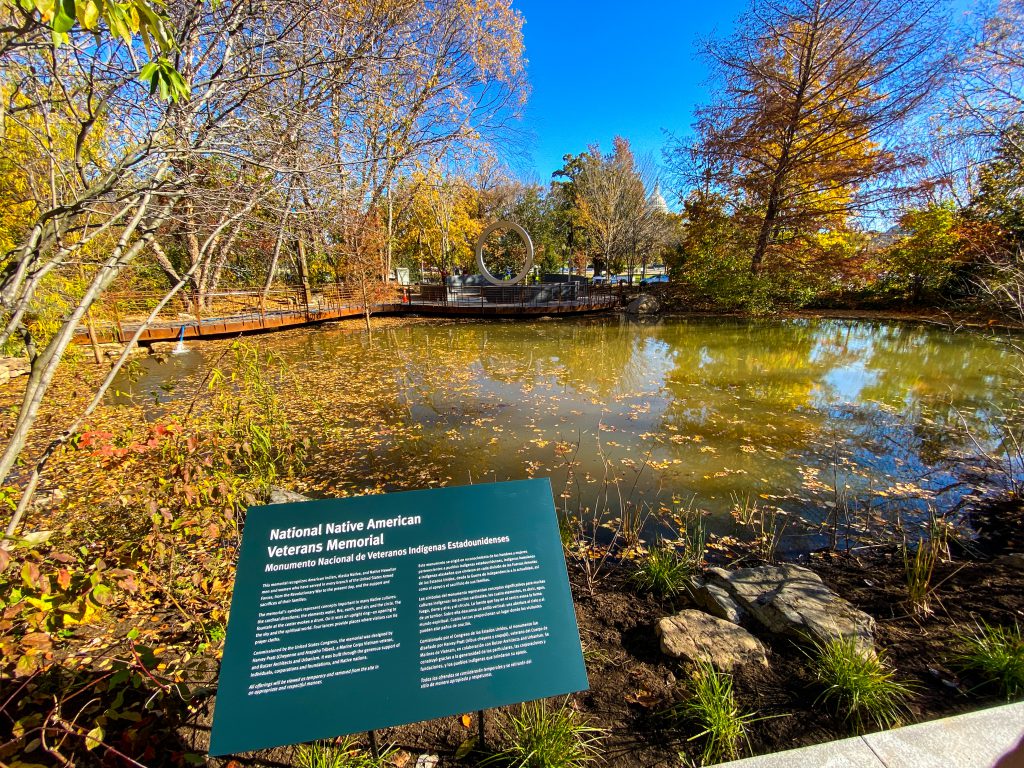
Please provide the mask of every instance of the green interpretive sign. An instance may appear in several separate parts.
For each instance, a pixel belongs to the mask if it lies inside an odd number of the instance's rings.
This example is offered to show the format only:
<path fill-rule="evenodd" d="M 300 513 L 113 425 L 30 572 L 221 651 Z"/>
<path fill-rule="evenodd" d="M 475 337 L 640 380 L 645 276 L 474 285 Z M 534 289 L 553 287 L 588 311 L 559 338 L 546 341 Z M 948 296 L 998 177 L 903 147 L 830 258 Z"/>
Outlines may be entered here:
<path fill-rule="evenodd" d="M 549 480 L 541 479 L 256 507 L 247 512 L 214 714 L 210 755 L 223 755 L 366 731 L 584 690 L 588 685 Z"/>

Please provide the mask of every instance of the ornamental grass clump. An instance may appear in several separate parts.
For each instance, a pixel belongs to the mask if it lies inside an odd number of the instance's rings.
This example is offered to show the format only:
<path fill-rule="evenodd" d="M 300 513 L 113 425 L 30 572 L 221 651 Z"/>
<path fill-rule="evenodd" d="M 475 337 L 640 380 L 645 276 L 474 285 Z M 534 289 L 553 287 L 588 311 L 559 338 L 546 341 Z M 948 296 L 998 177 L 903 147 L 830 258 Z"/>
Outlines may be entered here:
<path fill-rule="evenodd" d="M 860 649 L 852 638 L 839 638 L 814 647 L 810 663 L 816 679 L 824 688 L 816 702 L 823 701 L 852 725 L 856 733 L 863 733 L 871 724 L 886 728 L 899 725 L 905 712 L 905 701 L 914 694 L 911 687 L 895 679 L 894 671 L 889 668 L 881 654 L 874 654 Z"/>
<path fill-rule="evenodd" d="M 598 748 L 605 731 L 592 726 L 575 711 L 564 704 L 558 707 L 549 706 L 544 700 L 522 704 L 513 714 L 509 714 L 502 729 L 503 739 L 508 745 L 499 753 L 485 760 L 483 764 L 496 764 L 513 768 L 579 768 L 594 762 L 600 753 Z"/>
<path fill-rule="evenodd" d="M 691 559 L 679 553 L 674 545 L 658 541 L 637 563 L 637 569 L 630 577 L 631 582 L 641 591 L 665 597 L 670 597 L 680 592 L 688 585 L 692 570 Z"/>
<path fill-rule="evenodd" d="M 703 765 L 738 758 L 742 742 L 747 741 L 747 729 L 749 724 L 757 719 L 754 713 L 743 712 L 736 703 L 731 675 L 716 670 L 708 661 L 697 664 L 690 697 L 671 712 L 676 717 L 682 717 L 702 729 L 689 740 L 703 739 L 701 758 Z"/>
<path fill-rule="evenodd" d="M 961 648 L 956 654 L 956 662 L 961 669 L 975 673 L 987 683 L 996 685 L 1007 699 L 1016 699 L 1024 694 L 1024 638 L 1019 625 L 1015 623 L 1012 627 L 994 626 L 981 622 L 973 633 L 960 636 Z"/>
<path fill-rule="evenodd" d="M 377 758 L 358 747 L 353 737 L 344 737 L 336 742 L 318 741 L 298 746 L 295 757 L 297 768 L 381 768 L 391 764 L 391 753 L 395 751 L 393 747 L 381 749 Z"/>
<path fill-rule="evenodd" d="M 920 615 L 929 615 L 932 611 L 931 602 L 934 591 L 933 578 L 935 567 L 943 555 L 948 553 L 949 528 L 932 514 L 929 524 L 927 535 L 919 538 L 915 547 L 911 547 L 905 540 L 903 547 L 904 571 L 909 605 L 914 612 Z"/>

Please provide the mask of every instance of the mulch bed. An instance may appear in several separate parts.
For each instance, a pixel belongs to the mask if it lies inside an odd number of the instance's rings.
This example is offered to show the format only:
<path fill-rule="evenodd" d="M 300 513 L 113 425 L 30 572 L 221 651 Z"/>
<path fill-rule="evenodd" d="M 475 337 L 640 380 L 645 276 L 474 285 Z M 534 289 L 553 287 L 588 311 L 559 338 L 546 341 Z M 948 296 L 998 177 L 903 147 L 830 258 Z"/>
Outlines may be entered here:
<path fill-rule="evenodd" d="M 949 663 L 957 634 L 970 629 L 980 620 L 998 624 L 1024 623 L 1024 592 L 1021 571 L 998 562 L 955 562 L 936 567 L 933 613 L 922 618 L 906 610 L 902 558 L 892 552 L 868 557 L 841 555 L 813 557 L 809 564 L 834 591 L 877 619 L 876 642 L 903 679 L 913 684 L 918 691 L 909 704 L 910 721 L 920 722 L 1003 702 L 993 691 L 977 688 L 979 680 L 961 679 Z M 697 744 L 686 740 L 693 734 L 657 727 L 659 713 L 684 692 L 689 670 L 660 653 L 653 629 L 658 619 L 683 605 L 673 606 L 631 594 L 618 579 L 609 580 L 594 597 L 578 596 L 577 611 L 585 646 L 589 640 L 614 663 L 588 663 L 592 691 L 580 697 L 580 708 L 597 723 L 612 730 L 610 765 L 645 766 L 677 764 L 680 750 L 696 756 Z M 816 704 L 819 691 L 812 680 L 804 651 L 787 638 L 774 638 L 755 630 L 770 648 L 769 670 L 751 666 L 737 672 L 735 682 L 739 706 L 764 718 L 751 726 L 750 745 L 752 754 L 772 752 L 850 736 L 849 726 Z"/>
<path fill-rule="evenodd" d="M 916 694 L 909 704 L 908 722 L 919 722 L 1004 703 L 997 693 L 956 672 L 949 659 L 959 633 L 971 629 L 978 620 L 998 624 L 1024 623 L 1024 572 L 997 560 L 956 561 L 936 567 L 932 614 L 919 617 L 906 609 L 902 556 L 893 551 L 864 555 L 816 553 L 806 562 L 831 588 L 877 619 L 876 643 L 903 680 L 915 686 Z M 690 740 L 697 730 L 672 724 L 664 712 L 685 695 L 690 669 L 661 653 L 654 628 L 659 619 L 689 605 L 684 597 L 673 602 L 635 593 L 626 579 L 630 565 L 623 562 L 595 586 L 592 595 L 570 564 L 577 617 L 587 662 L 590 690 L 569 699 L 591 724 L 607 730 L 602 765 L 630 767 L 679 766 L 681 753 L 697 759 L 700 741 Z M 789 638 L 773 637 L 752 627 L 769 648 L 769 670 L 750 665 L 734 674 L 738 705 L 762 718 L 751 725 L 749 754 L 768 753 L 851 736 L 850 725 L 816 704 L 819 692 L 811 676 L 804 651 Z M 442 754 L 448 765 L 459 744 L 476 734 L 475 714 L 469 726 L 456 717 L 382 731 L 379 738 L 399 744 L 412 755 L 429 752 Z M 492 746 L 499 740 L 498 713 L 487 717 L 487 739 Z"/>
<path fill-rule="evenodd" d="M 996 691 L 956 669 L 950 658 L 960 635 L 982 621 L 998 625 L 1024 624 L 1024 571 L 1005 556 L 1019 550 L 1023 507 L 1019 501 L 990 506 L 973 521 L 980 534 L 970 547 L 935 568 L 931 613 L 921 616 L 907 609 L 903 557 L 896 549 L 877 548 L 842 554 L 818 551 L 800 561 L 814 570 L 830 588 L 876 619 L 876 643 L 901 678 L 917 691 L 908 705 L 908 723 L 929 720 L 1004 703 Z M 701 746 L 696 727 L 671 721 L 664 713 L 686 696 L 692 669 L 662 653 L 654 630 L 658 620 L 690 605 L 685 597 L 669 600 L 638 594 L 627 579 L 635 565 L 626 560 L 604 571 L 601 579 L 589 589 L 577 562 L 568 562 L 576 611 L 591 688 L 567 699 L 592 725 L 606 730 L 600 765 L 628 768 L 681 765 L 681 758 L 697 761 Z M 771 636 L 757 627 L 749 627 L 769 647 L 769 669 L 753 666 L 738 670 L 733 677 L 739 707 L 756 715 L 743 754 L 762 754 L 848 737 L 851 726 L 818 704 L 819 690 L 814 684 L 804 650 L 788 638 Z M 379 743 L 398 745 L 392 763 L 398 768 L 413 768 L 420 753 L 440 754 L 442 766 L 479 764 L 479 754 L 456 762 L 454 754 L 477 731 L 476 714 L 452 717 L 377 732 Z M 184 752 L 201 755 L 207 743 L 212 700 L 194 702 L 194 710 L 155 718 L 146 731 L 154 749 L 144 757 L 147 765 L 181 765 Z M 295 750 L 289 747 L 234 758 L 234 765 L 225 760 L 209 760 L 212 765 L 297 766 Z M 486 742 L 492 747 L 501 743 L 501 712 L 486 714 Z M 107 755 L 97 762 L 113 767 L 127 764 Z"/>

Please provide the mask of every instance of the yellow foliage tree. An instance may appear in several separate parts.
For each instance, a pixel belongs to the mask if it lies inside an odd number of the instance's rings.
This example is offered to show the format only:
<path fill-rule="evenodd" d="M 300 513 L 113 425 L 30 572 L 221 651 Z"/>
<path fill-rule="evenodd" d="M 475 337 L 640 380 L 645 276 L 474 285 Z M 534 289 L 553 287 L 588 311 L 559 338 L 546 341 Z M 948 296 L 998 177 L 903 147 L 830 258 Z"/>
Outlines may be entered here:
<path fill-rule="evenodd" d="M 887 189 L 880 181 L 915 159 L 901 143 L 897 129 L 938 83 L 943 67 L 941 20 L 910 0 L 775 0 L 757 5 L 740 21 L 732 38 L 712 42 L 708 50 L 723 83 L 716 102 L 698 112 L 698 138 L 694 146 L 679 148 L 680 163 L 698 185 L 714 187 L 729 199 L 755 237 L 749 268 L 756 274 L 768 260 L 785 264 L 787 252 L 805 253 L 818 231 L 845 226 L 846 218 L 863 210 Z"/>
<path fill-rule="evenodd" d="M 470 270 L 474 260 L 474 244 L 482 229 L 482 222 L 478 217 L 478 195 L 474 188 L 459 178 L 442 175 L 435 167 L 425 173 L 415 172 L 409 181 L 412 191 L 409 214 L 410 225 L 405 231 L 402 246 L 404 250 L 420 260 L 423 266 L 439 273 L 442 279 L 454 273 L 456 269 Z"/>

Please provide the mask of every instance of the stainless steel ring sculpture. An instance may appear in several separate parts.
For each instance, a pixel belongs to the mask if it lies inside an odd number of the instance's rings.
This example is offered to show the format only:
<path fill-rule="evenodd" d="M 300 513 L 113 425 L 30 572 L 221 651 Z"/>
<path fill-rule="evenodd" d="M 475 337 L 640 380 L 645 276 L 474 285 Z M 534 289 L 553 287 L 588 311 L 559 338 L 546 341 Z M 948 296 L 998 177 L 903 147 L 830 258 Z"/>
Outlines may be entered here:
<path fill-rule="evenodd" d="M 531 238 L 525 229 L 516 223 L 505 221 L 498 221 L 490 225 L 482 232 L 477 241 L 475 249 L 477 266 L 484 278 L 493 285 L 506 286 L 514 285 L 522 281 L 529 273 L 533 266 L 534 260 L 534 248 Z M 522 239 L 527 249 L 527 257 L 523 267 L 513 278 L 506 280 L 502 280 L 494 276 L 486 267 L 483 256 L 483 246 L 488 236 L 497 229 L 510 229 L 516 232 Z"/>

